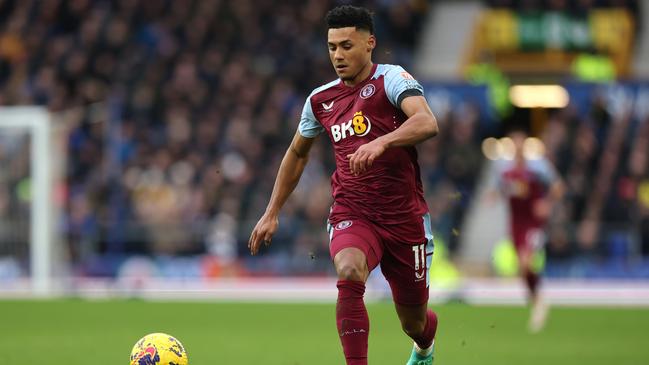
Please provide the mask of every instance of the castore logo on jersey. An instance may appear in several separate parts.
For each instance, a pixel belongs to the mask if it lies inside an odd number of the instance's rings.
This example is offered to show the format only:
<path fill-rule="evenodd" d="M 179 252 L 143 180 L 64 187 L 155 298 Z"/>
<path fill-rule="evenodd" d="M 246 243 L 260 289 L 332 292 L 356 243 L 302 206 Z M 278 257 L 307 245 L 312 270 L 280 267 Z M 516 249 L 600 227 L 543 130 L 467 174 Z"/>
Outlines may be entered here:
<path fill-rule="evenodd" d="M 323 103 L 321 104 L 325 112 L 329 112 L 332 111 L 333 106 L 334 102 L 335 101 L 331 101 L 329 104 Z"/>

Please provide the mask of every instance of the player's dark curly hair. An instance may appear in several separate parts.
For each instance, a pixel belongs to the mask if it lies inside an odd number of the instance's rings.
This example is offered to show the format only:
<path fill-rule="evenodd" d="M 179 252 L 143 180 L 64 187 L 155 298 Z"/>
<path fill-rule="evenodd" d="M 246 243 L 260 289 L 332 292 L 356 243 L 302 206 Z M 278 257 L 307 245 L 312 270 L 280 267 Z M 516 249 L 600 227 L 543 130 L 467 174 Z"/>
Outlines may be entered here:
<path fill-rule="evenodd" d="M 366 8 L 347 5 L 343 5 L 332 9 L 327 14 L 325 19 L 327 24 L 328 29 L 334 28 L 356 27 L 356 29 L 360 29 L 368 31 L 372 34 L 374 34 L 374 24 L 371 12 Z"/>

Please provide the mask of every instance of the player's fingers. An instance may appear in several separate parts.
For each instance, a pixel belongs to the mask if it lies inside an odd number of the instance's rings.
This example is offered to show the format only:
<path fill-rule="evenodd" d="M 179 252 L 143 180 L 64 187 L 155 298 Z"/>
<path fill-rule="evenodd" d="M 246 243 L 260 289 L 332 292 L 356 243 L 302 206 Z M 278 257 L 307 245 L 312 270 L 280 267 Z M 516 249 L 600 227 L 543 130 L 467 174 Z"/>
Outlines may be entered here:
<path fill-rule="evenodd" d="M 356 175 L 360 174 L 361 170 L 361 160 L 362 158 L 360 154 L 357 154 L 354 159 L 354 171 L 355 175 Z"/>
<path fill-rule="evenodd" d="M 255 245 L 255 255 L 259 253 L 263 240 L 262 236 L 260 234 L 257 238 Z"/>
<path fill-rule="evenodd" d="M 369 168 L 373 165 L 374 159 L 375 161 L 376 156 L 372 154 L 373 155 L 368 156 L 367 163 L 367 168 Z"/>
<path fill-rule="evenodd" d="M 367 161 L 367 154 L 362 154 L 359 159 L 358 165 L 360 166 L 358 168 L 360 173 L 364 173 L 366 171 Z"/>
<path fill-rule="evenodd" d="M 272 234 L 268 233 L 266 233 L 263 240 L 266 247 L 270 246 L 272 239 Z"/>
<path fill-rule="evenodd" d="M 348 154 L 349 160 L 349 164 L 350 172 L 353 174 L 355 174 L 355 165 L 356 153 L 353 154 L 349 155 Z"/>
<path fill-rule="evenodd" d="M 365 168 L 364 169 L 366 159 L 367 157 L 367 152 L 365 148 L 365 145 L 362 145 L 357 152 L 356 163 L 356 165 L 357 173 L 361 173 L 364 172 Z"/>
<path fill-rule="evenodd" d="M 373 158 L 373 153 L 370 151 L 369 151 L 365 153 L 363 157 L 363 172 L 365 172 L 371 167 Z"/>
<path fill-rule="evenodd" d="M 374 162 L 374 157 L 373 155 L 369 155 L 365 160 L 365 171 L 369 170 L 372 165 Z"/>
<path fill-rule="evenodd" d="M 257 233 L 252 243 L 251 249 L 251 253 L 252 255 L 256 255 L 258 253 L 261 237 L 262 236 L 258 233 Z"/>
<path fill-rule="evenodd" d="M 255 245 L 254 241 L 249 244 L 249 251 L 251 255 L 254 255 L 255 253 Z"/>
<path fill-rule="evenodd" d="M 248 242 L 248 248 L 251 249 L 252 247 L 252 245 L 256 236 L 256 229 L 254 229 L 253 232 L 252 232 Z"/>
<path fill-rule="evenodd" d="M 365 160 L 365 170 L 368 170 L 372 165 L 374 158 L 374 154 L 370 152 L 366 155 Z"/>

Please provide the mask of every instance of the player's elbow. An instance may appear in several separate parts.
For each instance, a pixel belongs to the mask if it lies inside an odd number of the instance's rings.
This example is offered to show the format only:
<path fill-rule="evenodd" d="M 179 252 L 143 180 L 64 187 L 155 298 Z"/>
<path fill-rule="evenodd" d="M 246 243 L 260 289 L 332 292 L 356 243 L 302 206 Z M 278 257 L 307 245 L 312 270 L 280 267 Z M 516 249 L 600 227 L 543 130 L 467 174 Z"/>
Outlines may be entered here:
<path fill-rule="evenodd" d="M 308 151 L 305 151 L 301 149 L 297 148 L 292 145 L 289 148 L 288 152 L 292 154 L 295 159 L 304 161 L 308 161 Z"/>
<path fill-rule="evenodd" d="M 439 133 L 439 129 L 437 121 L 433 114 L 426 116 L 427 136 L 427 138 L 432 138 L 438 135 Z"/>

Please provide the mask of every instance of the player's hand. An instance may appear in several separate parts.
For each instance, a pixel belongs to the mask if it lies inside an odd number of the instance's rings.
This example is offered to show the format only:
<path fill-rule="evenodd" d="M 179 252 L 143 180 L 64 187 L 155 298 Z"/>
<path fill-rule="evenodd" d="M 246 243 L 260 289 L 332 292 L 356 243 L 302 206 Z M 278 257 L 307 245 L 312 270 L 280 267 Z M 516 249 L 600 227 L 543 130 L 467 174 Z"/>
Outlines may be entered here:
<path fill-rule="evenodd" d="M 272 237 L 276 231 L 278 227 L 279 222 L 278 217 L 274 215 L 270 215 L 266 213 L 260 219 L 253 230 L 249 239 L 248 245 L 251 255 L 255 255 L 259 252 L 262 242 L 268 247 L 271 243 Z"/>
<path fill-rule="evenodd" d="M 362 145 L 352 154 L 346 155 L 349 160 L 349 164 L 351 173 L 356 176 L 363 173 L 371 167 L 376 158 L 377 158 L 384 153 L 386 148 L 383 142 L 380 139 L 376 139 L 368 143 Z"/>

